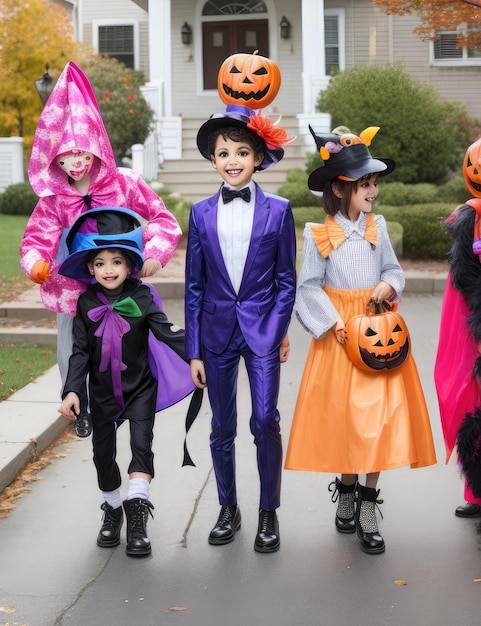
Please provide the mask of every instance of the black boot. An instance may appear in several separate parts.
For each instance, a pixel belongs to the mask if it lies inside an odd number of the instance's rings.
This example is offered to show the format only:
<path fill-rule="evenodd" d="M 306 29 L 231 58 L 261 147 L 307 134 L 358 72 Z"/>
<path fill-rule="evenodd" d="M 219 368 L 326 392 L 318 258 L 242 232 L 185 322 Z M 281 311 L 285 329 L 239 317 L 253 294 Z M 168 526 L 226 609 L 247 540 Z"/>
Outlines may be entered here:
<path fill-rule="evenodd" d="M 223 545 L 231 542 L 234 540 L 235 534 L 241 527 L 241 515 L 239 507 L 236 505 L 230 505 L 226 506 L 222 506 L 216 524 L 209 534 L 208 542 L 212 545 Z"/>
<path fill-rule="evenodd" d="M 356 531 L 355 514 L 355 492 L 356 482 L 349 486 L 343 483 L 336 477 L 335 481 L 329 484 L 328 489 L 332 493 L 331 500 L 333 503 L 338 502 L 335 520 L 336 529 L 341 533 L 353 533 Z"/>
<path fill-rule="evenodd" d="M 383 503 L 383 500 L 378 500 L 379 490 L 358 485 L 358 498 L 356 512 L 356 526 L 357 534 L 361 542 L 361 548 L 365 553 L 372 554 L 379 554 L 385 552 L 385 546 L 384 541 L 378 530 L 376 515 L 376 506 Z"/>
<path fill-rule="evenodd" d="M 151 510 L 155 507 L 147 500 L 139 498 L 133 498 L 135 499 L 125 500 L 123 504 L 127 520 L 127 529 L 126 533 L 127 539 L 126 554 L 133 556 L 144 556 L 151 553 L 151 545 L 146 533 L 147 522 L 149 514 L 153 517 Z"/>
<path fill-rule="evenodd" d="M 97 545 L 101 547 L 116 547 L 120 542 L 120 532 L 123 522 L 123 511 L 121 506 L 115 509 L 106 502 L 101 505 L 101 509 L 104 511 L 103 524 L 97 537 Z"/>
<path fill-rule="evenodd" d="M 261 508 L 259 511 L 258 530 L 255 541 L 254 546 L 255 551 L 265 553 L 278 551 L 280 547 L 280 543 L 279 526 L 276 511 L 274 510 L 269 511 Z"/>

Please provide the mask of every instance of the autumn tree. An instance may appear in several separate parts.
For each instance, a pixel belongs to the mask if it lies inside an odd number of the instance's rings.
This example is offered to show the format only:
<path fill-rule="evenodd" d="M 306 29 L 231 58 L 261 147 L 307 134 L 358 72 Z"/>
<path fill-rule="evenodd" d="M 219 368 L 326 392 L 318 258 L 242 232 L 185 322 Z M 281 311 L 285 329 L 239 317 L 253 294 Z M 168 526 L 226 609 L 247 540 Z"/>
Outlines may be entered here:
<path fill-rule="evenodd" d="M 59 4 L 53 4 L 45 0 L 0 0 L 0 83 L 2 87 L 0 95 L 0 136 L 24 136 L 25 153 L 29 153 L 31 142 L 43 105 L 33 83 L 45 72 L 46 63 L 53 80 L 57 78 L 69 60 L 80 63 L 91 55 L 93 51 L 74 41 L 72 21 Z"/>
<path fill-rule="evenodd" d="M 372 0 L 373 4 L 381 6 L 387 14 L 398 15 L 402 16 L 416 12 L 420 18 L 420 25 L 413 30 L 422 40 L 433 39 L 436 30 L 443 30 L 452 31 L 463 25 L 467 26 L 467 30 L 460 30 L 458 36 L 458 43 L 459 47 L 466 46 L 476 49 L 481 49 L 481 0 Z"/>

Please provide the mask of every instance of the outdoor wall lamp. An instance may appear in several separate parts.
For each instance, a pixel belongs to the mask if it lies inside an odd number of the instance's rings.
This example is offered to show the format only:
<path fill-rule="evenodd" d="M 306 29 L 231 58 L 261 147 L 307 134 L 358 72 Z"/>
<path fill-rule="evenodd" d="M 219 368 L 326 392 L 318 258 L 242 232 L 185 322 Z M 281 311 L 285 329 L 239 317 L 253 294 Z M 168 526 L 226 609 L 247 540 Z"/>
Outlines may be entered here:
<path fill-rule="evenodd" d="M 48 72 L 49 66 L 47 63 L 45 66 L 45 71 L 41 77 L 34 82 L 37 91 L 44 105 L 48 99 L 49 96 L 52 91 L 54 86 L 54 82 L 52 78 Z"/>
<path fill-rule="evenodd" d="M 186 22 L 185 21 L 181 29 L 181 35 L 182 43 L 186 45 L 188 45 L 192 43 L 192 29 L 188 23 Z"/>
<path fill-rule="evenodd" d="M 284 16 L 281 18 L 280 25 L 280 35 L 282 39 L 289 39 L 290 37 L 290 33 L 291 25 L 288 19 Z"/>

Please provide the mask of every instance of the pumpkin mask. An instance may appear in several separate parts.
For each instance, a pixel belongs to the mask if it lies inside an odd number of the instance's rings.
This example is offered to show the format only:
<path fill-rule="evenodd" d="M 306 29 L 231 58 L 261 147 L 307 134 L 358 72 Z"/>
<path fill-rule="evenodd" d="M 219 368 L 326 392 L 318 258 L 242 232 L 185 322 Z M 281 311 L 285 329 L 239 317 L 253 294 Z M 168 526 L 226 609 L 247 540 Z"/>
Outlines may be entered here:
<path fill-rule="evenodd" d="M 256 51 L 252 54 L 244 53 L 237 53 L 230 56 L 222 63 L 218 73 L 218 92 L 221 99 L 226 105 L 245 105 L 252 109 L 259 109 L 270 105 L 275 98 L 281 86 L 281 75 L 279 67 L 270 59 L 260 55 Z"/>
<path fill-rule="evenodd" d="M 406 360 L 410 352 L 410 336 L 405 322 L 401 315 L 391 309 L 391 305 L 385 301 L 381 304 L 370 301 L 365 314 L 352 317 L 346 324 L 347 341 L 346 345 L 347 353 L 352 363 L 361 370 L 373 372 L 385 369 L 390 370 L 401 366 Z"/>
<path fill-rule="evenodd" d="M 470 193 L 475 197 L 481 197 L 481 138 L 477 140 L 477 141 L 470 145 L 466 152 L 463 163 L 463 175 L 466 186 Z"/>

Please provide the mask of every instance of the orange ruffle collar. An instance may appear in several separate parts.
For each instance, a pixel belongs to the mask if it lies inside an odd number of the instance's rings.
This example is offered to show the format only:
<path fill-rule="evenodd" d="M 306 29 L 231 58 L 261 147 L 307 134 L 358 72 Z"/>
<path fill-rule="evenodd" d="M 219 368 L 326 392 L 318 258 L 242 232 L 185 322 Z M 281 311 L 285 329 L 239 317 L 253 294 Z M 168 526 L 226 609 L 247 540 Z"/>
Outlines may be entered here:
<path fill-rule="evenodd" d="M 319 224 L 311 225 L 311 230 L 315 244 L 321 255 L 326 259 L 332 251 L 337 249 L 347 238 L 342 227 L 336 222 L 332 216 L 327 216 L 325 220 L 324 224 Z M 377 246 L 377 228 L 375 222 L 375 215 L 371 213 L 366 213 L 366 225 L 364 235 L 365 239 L 375 246 Z"/>

